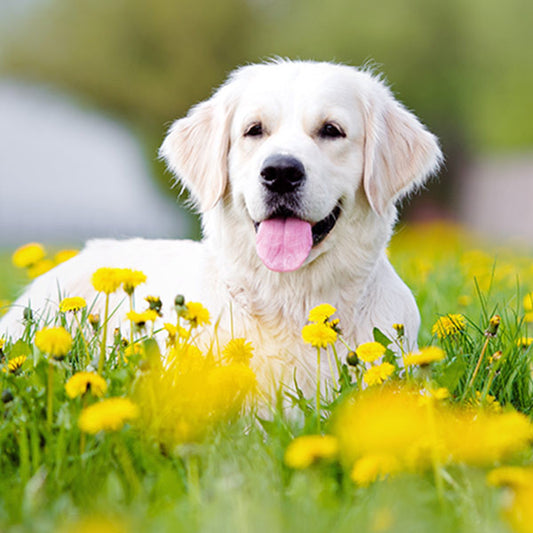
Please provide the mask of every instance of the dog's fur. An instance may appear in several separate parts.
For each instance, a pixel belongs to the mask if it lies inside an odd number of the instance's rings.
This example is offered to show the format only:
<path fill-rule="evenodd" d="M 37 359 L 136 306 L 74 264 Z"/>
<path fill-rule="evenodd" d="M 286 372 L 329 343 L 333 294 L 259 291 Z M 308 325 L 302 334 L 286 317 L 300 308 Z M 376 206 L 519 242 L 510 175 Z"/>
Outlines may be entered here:
<path fill-rule="evenodd" d="M 233 334 L 252 340 L 256 350 L 252 363 L 264 380 L 267 375 L 291 378 L 295 369 L 299 384 L 311 384 L 315 373 L 316 352 L 303 344 L 300 334 L 310 308 L 325 301 L 335 306 L 345 338 L 353 345 L 371 340 L 374 326 L 391 335 L 393 323 L 404 323 L 408 343 L 415 345 L 420 318 L 413 296 L 389 263 L 385 252 L 396 218 L 395 203 L 437 170 L 442 157 L 436 138 L 395 99 L 382 81 L 367 71 L 337 64 L 278 60 L 272 63 L 246 66 L 235 71 L 210 99 L 193 107 L 187 116 L 173 123 L 160 152 L 186 188 L 202 214 L 203 242 L 153 240 L 91 241 L 79 255 L 35 280 L 0 323 L 0 331 L 17 335 L 21 330 L 22 308 L 30 303 L 34 311 L 42 312 L 47 306 L 56 309 L 58 289 L 65 295 L 95 298 L 90 282 L 91 274 L 101 266 L 124 267 L 142 270 L 149 280 L 137 289 L 136 298 L 139 305 L 145 295 L 160 295 L 167 319 L 171 316 L 174 297 L 181 292 L 190 301 L 201 301 L 211 312 L 221 344 Z M 257 223 L 281 212 L 314 224 L 328 216 L 338 204 L 342 209 L 337 222 L 325 239 L 313 248 L 302 266 L 293 272 L 270 271 L 259 258 L 255 244 Z M 301 162 L 305 170 L 305 181 L 287 202 L 282 194 L 272 200 L 260 178 L 265 159 L 275 154 L 289 155 Z M 333 124 L 344 136 L 327 137 L 320 133 L 324 123 Z M 260 122 L 261 134 L 249 135 L 250 127 Z M 118 324 L 125 308 L 111 320 Z M 326 377 L 329 373 L 327 362 L 322 370 Z M 117 295 L 112 305 L 123 299 Z"/>

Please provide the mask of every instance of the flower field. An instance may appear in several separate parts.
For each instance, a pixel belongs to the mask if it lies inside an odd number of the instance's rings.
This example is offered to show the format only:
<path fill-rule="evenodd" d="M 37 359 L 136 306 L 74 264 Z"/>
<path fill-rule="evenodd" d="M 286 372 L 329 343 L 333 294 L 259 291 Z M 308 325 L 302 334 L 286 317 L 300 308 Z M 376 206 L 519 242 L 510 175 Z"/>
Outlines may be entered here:
<path fill-rule="evenodd" d="M 24 311 L 25 331 L 20 339 L 0 339 L 0 531 L 59 532 L 347 532 L 533 532 L 533 381 L 533 255 L 529 249 L 495 247 L 450 224 L 433 224 L 422 227 L 400 228 L 389 249 L 392 263 L 416 295 L 422 317 L 418 352 L 403 350 L 403 324 L 394 324 L 394 339 L 375 329 L 374 342 L 356 345 L 342 334 L 343 327 L 329 302 L 309 310 L 308 324 L 302 324 L 302 339 L 337 371 L 338 381 L 306 398 L 296 383 L 280 390 L 277 400 L 265 407 L 266 400 L 253 373 L 254 346 L 246 339 L 236 337 L 224 346 L 213 345 L 206 353 L 197 346 L 196 337 L 213 318 L 200 302 L 189 302 L 177 294 L 173 316 L 162 316 L 158 294 L 136 302 L 135 288 L 146 280 L 144 273 L 127 269 L 98 269 L 90 280 L 104 303 L 117 291 L 130 303 L 128 332 L 108 331 L 109 304 L 101 315 L 92 312 L 93 303 L 75 296 L 61 300 L 56 316 L 41 324 L 29 309 Z M 0 261 L 0 300 L 13 298 L 20 276 L 12 271 L 11 261 L 31 278 L 76 253 L 69 249 L 51 259 L 39 244 L 24 247 Z M 341 346 L 349 347 L 348 357 L 341 356 Z"/>

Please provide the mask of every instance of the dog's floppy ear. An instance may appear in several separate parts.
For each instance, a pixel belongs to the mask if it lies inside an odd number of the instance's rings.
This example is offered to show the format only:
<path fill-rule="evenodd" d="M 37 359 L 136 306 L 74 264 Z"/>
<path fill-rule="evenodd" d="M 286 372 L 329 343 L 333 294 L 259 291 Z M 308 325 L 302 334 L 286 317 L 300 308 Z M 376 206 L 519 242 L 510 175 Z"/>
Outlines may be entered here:
<path fill-rule="evenodd" d="M 229 148 L 229 132 L 231 113 L 224 94 L 227 87 L 222 87 L 208 100 L 193 107 L 184 118 L 175 121 L 171 127 L 160 149 L 159 153 L 166 161 L 170 168 L 189 191 L 195 204 L 202 213 L 210 209 L 223 197 L 228 180 L 227 159 Z"/>
<path fill-rule="evenodd" d="M 388 205 L 422 184 L 426 178 L 437 170 L 442 160 L 442 155 L 437 139 L 421 124 L 417 118 L 395 99 L 389 89 L 379 81 L 374 80 L 377 85 L 370 95 L 364 106 L 365 124 L 365 139 L 363 184 L 366 195 L 373 210 L 380 215 L 385 213 Z"/>

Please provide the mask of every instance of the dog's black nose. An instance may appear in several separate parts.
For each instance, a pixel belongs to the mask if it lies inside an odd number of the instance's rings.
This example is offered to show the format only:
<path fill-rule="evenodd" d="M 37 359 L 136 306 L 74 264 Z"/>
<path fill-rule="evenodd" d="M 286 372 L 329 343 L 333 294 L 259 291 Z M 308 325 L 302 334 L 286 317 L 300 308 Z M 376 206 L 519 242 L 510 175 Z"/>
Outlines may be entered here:
<path fill-rule="evenodd" d="M 292 192 L 302 184 L 305 179 L 305 170 L 303 164 L 297 159 L 292 156 L 277 154 L 268 157 L 264 162 L 263 166 L 260 173 L 262 182 L 269 190 L 278 193 L 283 193 Z"/>

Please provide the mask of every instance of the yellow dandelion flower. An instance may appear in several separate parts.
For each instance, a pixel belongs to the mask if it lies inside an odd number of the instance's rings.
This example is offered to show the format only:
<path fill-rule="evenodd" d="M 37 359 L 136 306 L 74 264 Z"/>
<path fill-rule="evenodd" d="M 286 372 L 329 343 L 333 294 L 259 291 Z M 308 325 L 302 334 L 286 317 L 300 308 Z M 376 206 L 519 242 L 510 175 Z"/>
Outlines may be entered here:
<path fill-rule="evenodd" d="M 237 364 L 222 365 L 211 357 L 205 357 L 196 346 L 188 344 L 178 344 L 171 347 L 162 368 L 155 368 L 142 373 L 135 389 L 136 398 L 141 410 L 141 421 L 139 425 L 143 431 L 170 447 L 183 442 L 193 442 L 201 440 L 209 430 L 218 424 L 226 421 L 237 414 L 256 389 L 256 380 L 254 372 L 247 365 Z"/>
<path fill-rule="evenodd" d="M 336 308 L 335 308 L 329 304 L 325 303 L 326 304 L 321 304 L 311 309 L 308 316 L 308 320 L 311 322 L 320 323 L 324 323 L 336 312 Z"/>
<path fill-rule="evenodd" d="M 528 418 L 523 414 L 513 411 L 505 412 L 483 409 L 472 409 L 454 413 L 445 420 L 442 438 L 454 462 L 482 466 L 501 461 L 507 457 L 529 448 L 533 433 L 533 428 Z"/>
<path fill-rule="evenodd" d="M 381 454 L 371 454 L 363 457 L 356 461 L 350 473 L 350 477 L 353 482 L 361 486 L 367 486 L 378 479 L 397 473 L 400 469 L 400 463 L 394 456 Z"/>
<path fill-rule="evenodd" d="M 21 355 L 9 360 L 8 363 L 8 371 L 12 373 L 16 373 L 22 366 L 27 359 L 27 355 Z M 1 350 L 1 346 L 0 344 L 0 348 Z M 0 343 L 1 345 L 1 340 Z"/>
<path fill-rule="evenodd" d="M 405 470 L 417 465 L 419 458 L 423 460 L 425 465 L 430 465 L 431 455 L 420 445 L 427 440 L 428 422 L 428 408 L 421 404 L 419 391 L 390 384 L 382 387 L 371 387 L 350 397 L 340 405 L 335 414 L 333 432 L 339 440 L 339 445 L 344 464 L 353 465 L 360 459 L 367 456 L 394 456 Z"/>
<path fill-rule="evenodd" d="M 441 348 L 433 346 L 423 348 L 416 352 L 410 352 L 405 355 L 403 359 L 405 367 L 415 365 L 424 366 L 429 364 L 433 362 L 442 361 L 445 357 L 445 352 Z"/>
<path fill-rule="evenodd" d="M 189 332 L 184 328 L 167 322 L 163 324 L 163 328 L 167 331 L 170 341 L 174 342 L 178 337 L 185 340 L 189 338 Z"/>
<path fill-rule="evenodd" d="M 449 314 L 439 318 L 432 327 L 432 334 L 437 335 L 440 339 L 456 335 L 466 329 L 466 318 L 461 314 Z"/>
<path fill-rule="evenodd" d="M 78 255 L 79 251 L 74 249 L 65 249 L 57 252 L 54 257 L 54 263 L 59 264 L 63 263 L 77 255 Z"/>
<path fill-rule="evenodd" d="M 468 405 L 475 408 L 481 408 L 489 412 L 498 413 L 502 413 L 502 406 L 494 396 L 487 393 L 484 398 L 480 391 L 475 391 L 475 397 L 468 401 Z"/>
<path fill-rule="evenodd" d="M 143 327 L 147 322 L 154 321 L 159 317 L 156 311 L 149 309 L 140 313 L 135 311 L 131 311 L 126 314 L 126 317 L 138 327 Z"/>
<path fill-rule="evenodd" d="M 432 389 L 429 391 L 432 397 L 437 400 L 444 400 L 449 398 L 450 397 L 450 393 L 448 389 L 444 387 L 440 387 L 436 389 Z"/>
<path fill-rule="evenodd" d="M 85 299 L 81 297 L 68 297 L 61 300 L 59 307 L 61 312 L 76 312 L 87 306 Z"/>
<path fill-rule="evenodd" d="M 377 342 L 367 342 L 359 345 L 355 351 L 356 354 L 359 359 L 365 362 L 369 362 L 370 363 L 375 361 L 382 357 L 385 353 L 386 349 L 383 345 Z"/>
<path fill-rule="evenodd" d="M 27 271 L 28 275 L 31 279 L 34 279 L 49 271 L 56 266 L 54 262 L 49 259 L 43 259 L 28 267 Z"/>
<path fill-rule="evenodd" d="M 106 267 L 103 267 L 96 270 L 92 275 L 91 282 L 95 290 L 106 294 L 110 294 L 116 291 L 122 283 L 122 269 Z"/>
<path fill-rule="evenodd" d="M 127 364 L 132 356 L 136 356 L 143 355 L 144 350 L 142 344 L 138 343 L 134 343 L 132 344 L 128 344 L 124 350 L 123 357 L 125 363 Z"/>
<path fill-rule="evenodd" d="M 533 311 L 529 311 L 525 313 L 524 318 L 525 322 L 529 323 L 533 323 Z"/>
<path fill-rule="evenodd" d="M 146 282 L 147 277 L 142 271 L 129 269 L 121 269 L 120 275 L 122 279 L 123 290 L 129 295 L 133 294 L 136 287 L 141 284 Z"/>
<path fill-rule="evenodd" d="M 66 393 L 69 398 L 75 398 L 79 396 L 82 396 L 88 392 L 90 392 L 96 396 L 101 397 L 104 395 L 107 389 L 107 384 L 104 378 L 93 372 L 78 372 L 71 377 L 65 384 L 65 389 Z"/>
<path fill-rule="evenodd" d="M 440 402 L 449 398 L 450 397 L 450 393 L 448 389 L 443 387 L 437 388 L 433 388 L 429 387 L 420 391 L 420 405 L 431 405 L 435 402 Z"/>
<path fill-rule="evenodd" d="M 5 345 L 5 341 L 6 343 L 5 339 L 0 338 L 0 351 L 2 350 Z"/>
<path fill-rule="evenodd" d="M 117 431 L 121 429 L 125 423 L 133 420 L 137 418 L 139 414 L 139 407 L 127 398 L 116 397 L 101 401 L 88 407 L 81 412 L 78 424 L 80 429 L 86 433 L 95 434 L 101 431 Z"/>
<path fill-rule="evenodd" d="M 351 467 L 360 459 L 369 455 L 390 456 L 395 457 L 402 471 L 418 471 L 431 468 L 433 459 L 443 464 L 467 464 L 477 466 L 492 465 L 529 448 L 533 432 L 533 426 L 526 415 L 513 411 L 499 413 L 471 407 L 452 406 L 445 402 L 433 402 L 421 401 L 425 393 L 417 388 L 407 388 L 395 384 L 382 387 L 371 387 L 350 397 L 338 408 L 334 418 L 333 432 L 339 440 L 339 448 L 343 464 Z"/>
<path fill-rule="evenodd" d="M 517 533 L 531 533 L 533 521 L 533 507 L 530 505 L 533 500 L 533 485 L 527 486 L 514 491 L 512 503 L 509 507 L 505 509 L 503 514 L 505 518 L 510 525 L 513 531 Z"/>
<path fill-rule="evenodd" d="M 65 356 L 70 350 L 72 343 L 72 338 L 69 332 L 62 327 L 51 327 L 49 328 L 44 328 L 36 333 L 35 338 L 35 344 L 40 351 L 49 355 L 55 358 L 60 358 Z"/>
<path fill-rule="evenodd" d="M 526 294 L 523 299 L 523 304 L 524 310 L 529 312 L 533 311 L 533 292 L 529 292 L 531 293 Z"/>
<path fill-rule="evenodd" d="M 243 338 L 234 338 L 229 341 L 224 348 L 222 352 L 223 356 L 232 362 L 235 363 L 249 364 L 249 362 L 253 355 L 253 347 L 252 343 Z"/>
<path fill-rule="evenodd" d="M 185 319 L 189 322 L 192 327 L 195 327 L 210 324 L 210 316 L 209 312 L 201 303 L 195 302 L 188 302 L 186 305 Z"/>
<path fill-rule="evenodd" d="M 30 243 L 16 249 L 12 256 L 13 265 L 19 268 L 27 268 L 44 259 L 46 253 L 44 247 L 38 243 Z"/>
<path fill-rule="evenodd" d="M 170 337 L 175 338 L 178 334 L 178 327 L 174 324 L 168 322 L 164 322 L 166 323 L 163 323 L 163 327 Z"/>
<path fill-rule="evenodd" d="M 254 372 L 246 365 L 238 363 L 234 363 L 227 365 L 218 365 L 212 368 L 206 374 L 206 382 L 205 387 L 211 396 L 205 407 L 212 413 L 223 413 L 224 417 L 229 417 L 239 412 L 247 395 L 255 391 L 256 385 L 256 377 Z"/>
<path fill-rule="evenodd" d="M 337 339 L 337 332 L 325 324 L 321 323 L 313 323 L 302 327 L 302 337 L 305 342 L 317 348 L 326 348 L 328 344 L 333 344 Z"/>
<path fill-rule="evenodd" d="M 284 461 L 287 466 L 294 469 L 304 469 L 320 461 L 330 461 L 336 458 L 338 451 L 338 443 L 336 438 L 330 435 L 308 435 L 306 436 L 298 437 L 290 443 L 285 452 Z"/>
<path fill-rule="evenodd" d="M 516 343 L 520 348 L 528 348 L 533 342 L 533 337 L 528 337 L 522 336 L 524 337 L 519 338 Z"/>
<path fill-rule="evenodd" d="M 363 376 L 363 380 L 367 385 L 371 386 L 381 384 L 385 381 L 394 373 L 395 369 L 394 365 L 384 362 L 379 365 L 373 366 L 366 371 Z"/>
<path fill-rule="evenodd" d="M 531 485 L 533 486 L 533 470 L 530 466 L 529 468 L 513 466 L 506 466 L 492 469 L 487 475 L 487 485 L 501 487 L 499 486 L 517 487 Z"/>

